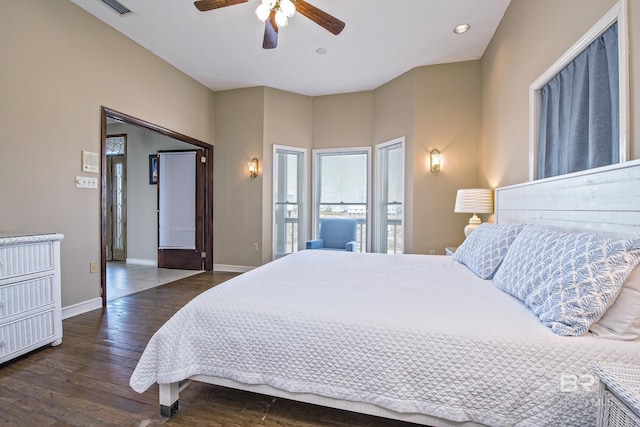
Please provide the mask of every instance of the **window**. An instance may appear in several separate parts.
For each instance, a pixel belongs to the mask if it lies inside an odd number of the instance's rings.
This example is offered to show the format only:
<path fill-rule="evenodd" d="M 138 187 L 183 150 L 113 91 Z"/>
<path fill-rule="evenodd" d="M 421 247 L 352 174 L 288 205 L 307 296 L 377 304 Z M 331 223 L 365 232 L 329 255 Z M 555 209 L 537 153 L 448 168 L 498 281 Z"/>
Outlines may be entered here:
<path fill-rule="evenodd" d="M 545 178 L 625 161 L 628 157 L 628 70 L 626 54 L 626 2 L 622 1 L 609 11 L 582 39 L 530 86 L 530 152 L 529 176 L 531 180 Z"/>
<path fill-rule="evenodd" d="M 318 235 L 320 219 L 328 217 L 349 217 L 358 219 L 357 243 L 356 251 L 365 252 L 369 249 L 368 245 L 369 205 L 369 168 L 370 148 L 355 148 L 353 149 L 327 150 L 314 150 L 315 179 L 314 194 L 314 235 Z"/>
<path fill-rule="evenodd" d="M 280 146 L 274 146 L 274 174 L 273 189 L 274 211 L 273 216 L 274 220 L 273 235 L 274 248 L 273 249 L 274 259 L 297 251 L 305 247 L 306 235 L 305 231 L 306 167 L 306 149 Z"/>
<path fill-rule="evenodd" d="M 376 202 L 374 240 L 374 248 L 376 252 L 397 254 L 403 253 L 404 199 L 404 138 L 376 145 Z"/>

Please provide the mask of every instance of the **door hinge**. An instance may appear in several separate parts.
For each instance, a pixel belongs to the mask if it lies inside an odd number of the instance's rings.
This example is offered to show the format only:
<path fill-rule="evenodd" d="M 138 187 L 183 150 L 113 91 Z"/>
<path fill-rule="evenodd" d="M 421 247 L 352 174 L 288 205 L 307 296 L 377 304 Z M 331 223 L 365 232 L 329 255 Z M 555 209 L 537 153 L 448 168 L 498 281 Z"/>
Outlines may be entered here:
<path fill-rule="evenodd" d="M 202 259 L 206 258 L 206 252 L 201 252 L 201 257 Z"/>
<path fill-rule="evenodd" d="M 201 156 L 201 163 L 206 163 L 206 158 L 205 156 Z"/>

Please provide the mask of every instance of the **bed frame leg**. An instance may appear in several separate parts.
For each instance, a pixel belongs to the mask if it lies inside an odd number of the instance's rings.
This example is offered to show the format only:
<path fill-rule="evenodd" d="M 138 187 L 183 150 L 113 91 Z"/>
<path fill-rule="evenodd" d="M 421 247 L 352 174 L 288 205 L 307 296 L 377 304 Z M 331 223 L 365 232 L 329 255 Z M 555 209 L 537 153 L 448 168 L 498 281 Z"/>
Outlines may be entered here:
<path fill-rule="evenodd" d="M 179 395 L 180 387 L 178 382 L 167 384 L 159 384 L 159 395 L 160 411 L 162 416 L 167 417 L 171 417 L 176 414 L 179 408 Z"/>

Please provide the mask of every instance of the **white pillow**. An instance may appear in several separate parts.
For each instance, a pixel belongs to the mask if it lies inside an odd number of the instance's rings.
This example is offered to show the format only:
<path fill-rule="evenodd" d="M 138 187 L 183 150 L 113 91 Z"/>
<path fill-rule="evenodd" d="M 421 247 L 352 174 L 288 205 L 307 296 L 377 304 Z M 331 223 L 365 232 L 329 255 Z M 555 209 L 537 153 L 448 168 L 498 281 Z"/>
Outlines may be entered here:
<path fill-rule="evenodd" d="M 614 302 L 597 322 L 590 326 L 590 331 L 594 337 L 623 340 L 634 340 L 640 338 L 640 266 L 637 266 L 624 282 L 620 292 Z"/>
<path fill-rule="evenodd" d="M 619 240 L 611 239 L 588 233 L 568 233 L 535 227 L 526 227 L 516 238 L 494 278 L 494 285 L 522 301 L 547 326 L 556 334 L 564 336 L 582 336 L 614 301 L 627 277 L 640 260 L 640 239 Z"/>
<path fill-rule="evenodd" d="M 500 224 L 483 223 L 474 230 L 456 250 L 454 254 L 453 259 L 465 265 L 481 279 L 489 279 L 493 277 L 496 271 L 502 262 L 510 246 L 520 231 L 524 228 L 523 224 L 504 225 Z"/>

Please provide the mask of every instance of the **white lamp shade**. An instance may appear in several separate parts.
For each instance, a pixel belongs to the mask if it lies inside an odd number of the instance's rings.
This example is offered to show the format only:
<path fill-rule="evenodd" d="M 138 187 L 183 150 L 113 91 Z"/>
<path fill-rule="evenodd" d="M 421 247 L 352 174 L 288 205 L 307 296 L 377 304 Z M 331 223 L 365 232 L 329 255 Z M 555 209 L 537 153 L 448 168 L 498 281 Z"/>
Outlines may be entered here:
<path fill-rule="evenodd" d="M 457 194 L 454 212 L 459 213 L 470 213 L 474 214 L 481 213 L 493 213 L 493 208 L 492 191 L 488 189 L 472 188 L 474 189 L 458 189 Z"/>

